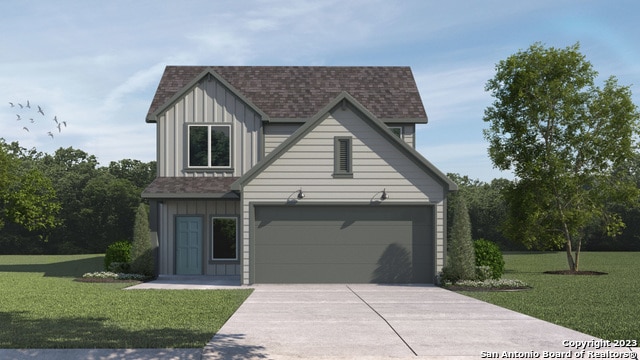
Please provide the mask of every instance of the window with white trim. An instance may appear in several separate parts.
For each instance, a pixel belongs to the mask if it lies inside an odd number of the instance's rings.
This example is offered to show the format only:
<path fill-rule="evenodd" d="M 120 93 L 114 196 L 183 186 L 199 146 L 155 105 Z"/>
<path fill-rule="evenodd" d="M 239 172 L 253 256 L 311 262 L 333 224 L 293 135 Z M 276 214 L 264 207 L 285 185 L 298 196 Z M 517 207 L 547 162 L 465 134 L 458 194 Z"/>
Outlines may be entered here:
<path fill-rule="evenodd" d="M 188 125 L 188 166 L 198 168 L 231 168 L 231 125 Z"/>
<path fill-rule="evenodd" d="M 238 260 L 238 246 L 237 217 L 213 217 L 212 220 L 211 256 L 212 260 Z"/>

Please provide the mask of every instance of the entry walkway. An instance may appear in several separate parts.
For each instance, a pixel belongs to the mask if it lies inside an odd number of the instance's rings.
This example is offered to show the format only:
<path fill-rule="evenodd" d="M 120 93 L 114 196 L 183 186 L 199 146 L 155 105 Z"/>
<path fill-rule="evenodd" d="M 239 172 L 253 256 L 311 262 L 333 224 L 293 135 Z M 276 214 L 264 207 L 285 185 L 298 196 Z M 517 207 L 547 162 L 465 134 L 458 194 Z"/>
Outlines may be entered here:
<path fill-rule="evenodd" d="M 592 346 L 585 351 L 599 352 L 610 351 L 628 353 L 632 350 L 610 348 L 596 349 L 591 336 L 433 286 L 388 286 L 360 285 L 256 285 L 253 293 L 204 349 L 203 359 L 289 359 L 314 358 L 321 359 L 405 359 L 502 358 L 505 352 L 521 358 L 525 356 L 573 356 L 582 349 L 566 345 L 592 341 Z"/>

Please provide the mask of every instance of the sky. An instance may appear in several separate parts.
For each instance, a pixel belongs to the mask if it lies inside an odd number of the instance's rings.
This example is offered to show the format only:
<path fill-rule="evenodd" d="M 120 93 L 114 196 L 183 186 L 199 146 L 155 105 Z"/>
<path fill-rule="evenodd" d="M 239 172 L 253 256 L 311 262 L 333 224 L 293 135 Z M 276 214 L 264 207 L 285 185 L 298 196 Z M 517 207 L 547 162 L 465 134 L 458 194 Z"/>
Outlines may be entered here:
<path fill-rule="evenodd" d="M 510 171 L 499 171 L 492 166 L 482 130 L 488 126 L 481 118 L 493 99 L 484 89 L 486 82 L 493 77 L 498 62 L 536 42 L 561 49 L 579 42 L 581 51 L 599 74 L 599 84 L 613 74 L 621 85 L 630 86 L 635 104 L 640 104 L 640 33 L 638 18 L 640 3 L 636 0 L 540 0 L 532 1 L 494 0 L 472 1 L 390 0 L 253 0 L 100 1 L 94 0 L 2 0 L 0 7 L 0 138 L 50 154 L 60 147 L 72 147 L 96 156 L 102 166 L 122 159 L 155 160 L 155 126 L 144 121 L 165 65 L 411 66 L 430 122 L 417 127 L 416 149 L 443 172 L 464 175 L 486 182 L 496 178 L 514 178 Z"/>

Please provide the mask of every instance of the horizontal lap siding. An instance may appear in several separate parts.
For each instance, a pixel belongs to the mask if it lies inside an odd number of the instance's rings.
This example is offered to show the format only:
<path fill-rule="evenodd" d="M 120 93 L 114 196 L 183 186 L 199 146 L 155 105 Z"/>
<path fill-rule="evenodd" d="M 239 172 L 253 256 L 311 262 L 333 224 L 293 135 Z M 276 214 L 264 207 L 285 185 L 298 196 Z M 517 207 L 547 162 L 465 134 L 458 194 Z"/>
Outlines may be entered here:
<path fill-rule="evenodd" d="M 158 133 L 158 167 L 159 175 L 168 177 L 185 176 L 240 176 L 256 164 L 259 159 L 259 129 L 261 125 L 261 117 L 225 87 L 211 77 L 199 83 L 158 117 L 157 129 Z M 185 123 L 223 123 L 232 125 L 232 148 L 233 170 L 205 171 L 192 171 L 184 172 L 185 166 L 186 137 L 185 128 Z"/>
<path fill-rule="evenodd" d="M 282 143 L 302 125 L 296 124 L 269 124 L 264 127 L 264 155 L 266 156 L 278 146 Z"/>
<path fill-rule="evenodd" d="M 444 262 L 444 193 L 443 186 L 424 171 L 377 131 L 349 110 L 336 110 L 253 179 L 243 189 L 243 218 L 249 219 L 250 203 L 254 202 L 285 203 L 292 200 L 296 201 L 297 190 L 302 189 L 306 196 L 301 202 L 326 203 L 353 203 L 366 204 L 380 200 L 381 191 L 385 188 L 390 197 L 385 203 L 422 203 L 427 202 L 435 205 L 435 219 L 437 270 L 441 268 Z M 334 136 L 352 136 L 353 168 L 353 178 L 334 178 Z M 250 226 L 246 220 L 243 226 L 243 256 L 244 260 L 243 283 L 249 283 L 249 248 Z"/>
<path fill-rule="evenodd" d="M 213 264 L 209 264 L 211 250 L 210 246 L 211 234 L 211 216 L 236 216 L 240 217 L 240 202 L 232 200 L 165 200 L 162 204 L 159 212 L 161 228 L 159 229 L 160 245 L 159 251 L 160 261 L 160 274 L 174 274 L 175 266 L 175 216 L 201 216 L 203 220 L 203 235 L 204 239 L 203 248 L 203 264 L 205 264 L 204 274 L 209 275 L 240 275 L 240 266 L 238 263 L 230 264 L 221 263 Z M 241 222 L 240 220 L 237 225 L 240 226 Z"/>

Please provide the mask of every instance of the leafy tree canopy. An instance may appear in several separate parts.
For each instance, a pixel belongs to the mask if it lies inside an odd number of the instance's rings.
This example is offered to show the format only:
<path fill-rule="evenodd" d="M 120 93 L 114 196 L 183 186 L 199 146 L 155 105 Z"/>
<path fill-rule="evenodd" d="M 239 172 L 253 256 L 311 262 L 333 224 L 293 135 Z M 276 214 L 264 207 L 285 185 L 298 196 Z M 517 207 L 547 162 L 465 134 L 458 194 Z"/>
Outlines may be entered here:
<path fill-rule="evenodd" d="M 487 82 L 486 88 L 496 100 L 485 111 L 484 120 L 490 127 L 483 132 L 489 143 L 489 154 L 495 166 L 502 170 L 512 170 L 518 179 L 513 185 L 506 188 L 504 193 L 510 209 L 505 227 L 512 237 L 520 236 L 524 243 L 531 248 L 556 248 L 564 243 L 570 268 L 576 271 L 583 229 L 600 218 L 610 233 L 619 233 L 624 225 L 619 217 L 606 212 L 608 202 L 637 202 L 638 190 L 629 176 L 618 176 L 625 162 L 635 154 L 639 120 L 638 109 L 632 101 L 629 86 L 619 86 L 614 76 L 605 80 L 602 87 L 595 86 L 597 72 L 579 51 L 579 43 L 560 50 L 537 43 L 497 63 L 495 77 Z M 571 257 L 572 246 L 576 246 L 575 258 Z"/>
<path fill-rule="evenodd" d="M 24 165 L 22 160 L 15 154 L 22 151 L 16 144 L 7 145 L 4 141 L 0 141 L 0 230 L 8 222 L 14 223 L 28 230 L 40 230 L 53 228 L 59 224 L 56 217 L 61 205 L 55 200 L 56 195 L 49 179 L 44 176 L 39 170 Z"/>

